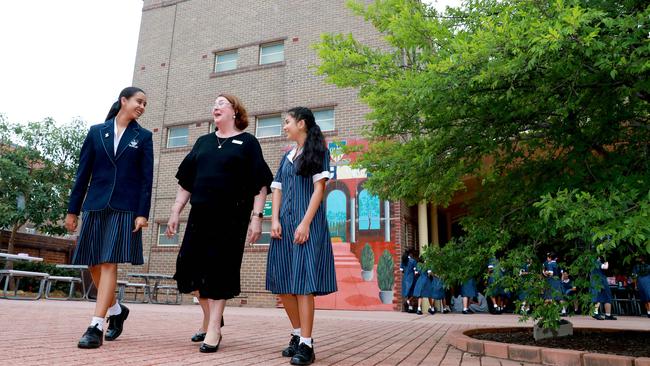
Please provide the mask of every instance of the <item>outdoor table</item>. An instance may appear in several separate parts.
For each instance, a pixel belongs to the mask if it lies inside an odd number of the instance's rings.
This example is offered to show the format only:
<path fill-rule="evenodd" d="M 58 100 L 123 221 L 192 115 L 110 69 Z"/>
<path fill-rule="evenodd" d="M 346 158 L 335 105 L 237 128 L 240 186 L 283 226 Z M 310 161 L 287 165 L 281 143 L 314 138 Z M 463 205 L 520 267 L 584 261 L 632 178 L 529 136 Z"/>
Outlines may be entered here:
<path fill-rule="evenodd" d="M 0 259 L 4 259 L 6 261 L 21 261 L 38 262 L 42 262 L 44 258 L 38 257 L 33 257 L 26 254 L 16 254 L 0 253 Z"/>
<path fill-rule="evenodd" d="M 172 280 L 173 276 L 169 275 L 154 273 L 128 273 L 127 276 L 135 278 L 141 278 L 144 280 L 146 289 L 147 289 L 145 297 L 152 303 L 158 303 L 157 297 L 158 289 L 161 281 L 166 280 Z"/>
<path fill-rule="evenodd" d="M 89 300 L 89 294 L 93 287 L 94 287 L 94 283 L 91 278 L 90 285 L 86 289 L 86 283 L 84 275 L 86 272 L 89 275 L 88 265 L 59 264 L 55 266 L 58 268 L 64 269 L 79 270 L 81 280 L 82 283 L 83 299 Z"/>

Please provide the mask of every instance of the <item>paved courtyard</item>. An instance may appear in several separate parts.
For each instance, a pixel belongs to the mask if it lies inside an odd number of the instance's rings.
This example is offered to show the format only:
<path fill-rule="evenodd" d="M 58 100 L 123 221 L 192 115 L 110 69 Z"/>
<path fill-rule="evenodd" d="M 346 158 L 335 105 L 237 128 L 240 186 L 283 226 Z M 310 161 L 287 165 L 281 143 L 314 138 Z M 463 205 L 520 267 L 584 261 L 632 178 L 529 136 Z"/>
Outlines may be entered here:
<path fill-rule="evenodd" d="M 104 343 L 102 348 L 94 350 L 80 350 L 75 345 L 88 324 L 94 306 L 91 302 L 41 300 L 37 301 L 0 300 L 0 364 L 5 365 L 288 365 L 288 360 L 279 354 L 288 341 L 290 327 L 282 309 L 238 308 L 226 307 L 222 344 L 216 354 L 202 354 L 198 352 L 199 343 L 192 343 L 189 339 L 200 323 L 200 307 L 191 305 L 176 306 L 170 305 L 130 304 L 131 313 L 125 325 L 125 331 L 117 341 Z M 454 314 L 418 315 L 394 312 L 371 312 L 323 310 L 316 313 L 315 335 L 316 365 L 464 365 L 496 366 L 521 365 L 517 362 L 487 357 L 479 357 L 459 351 L 448 344 L 448 334 L 453 330 L 479 326 L 522 326 L 514 315 L 495 316 L 483 314 L 468 315 Z M 601 322 L 582 316 L 571 318 L 575 326 L 606 327 L 650 330 L 650 319 L 638 317 L 620 317 L 618 321 Z"/>

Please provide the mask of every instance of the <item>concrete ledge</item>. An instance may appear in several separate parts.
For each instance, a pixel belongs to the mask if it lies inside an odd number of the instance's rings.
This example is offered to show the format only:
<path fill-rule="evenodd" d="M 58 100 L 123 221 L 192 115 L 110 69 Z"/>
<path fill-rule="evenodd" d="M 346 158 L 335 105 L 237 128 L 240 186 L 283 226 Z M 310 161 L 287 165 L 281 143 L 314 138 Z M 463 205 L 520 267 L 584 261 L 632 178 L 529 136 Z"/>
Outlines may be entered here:
<path fill-rule="evenodd" d="M 539 363 L 546 365 L 569 366 L 650 366 L 650 358 L 642 357 L 636 358 L 627 356 L 593 353 L 575 350 L 554 348 L 548 348 L 480 340 L 470 337 L 474 334 L 489 332 L 507 332 L 514 328 L 481 328 L 466 330 L 454 330 L 449 335 L 449 343 L 456 348 L 464 352 L 520 362 Z"/>

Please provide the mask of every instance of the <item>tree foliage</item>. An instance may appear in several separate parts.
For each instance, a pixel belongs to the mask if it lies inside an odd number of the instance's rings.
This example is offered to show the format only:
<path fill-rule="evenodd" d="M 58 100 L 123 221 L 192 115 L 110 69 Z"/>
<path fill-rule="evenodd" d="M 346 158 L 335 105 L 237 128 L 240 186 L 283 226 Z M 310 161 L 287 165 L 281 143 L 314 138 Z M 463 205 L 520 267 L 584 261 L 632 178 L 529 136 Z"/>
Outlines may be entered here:
<path fill-rule="evenodd" d="M 462 223 L 464 235 L 442 249 L 430 248 L 426 257 L 440 266 L 435 270 L 452 282 L 483 274 L 488 257 L 499 256 L 508 274 L 502 282 L 513 291 L 525 285 L 516 273 L 527 257 L 541 262 L 545 250 L 554 249 L 561 254 L 563 265 L 583 281 L 587 277 L 596 255 L 613 255 L 626 265 L 637 255 L 650 253 L 650 8 L 646 1 L 568 0 L 468 0 L 441 13 L 417 0 L 377 0 L 371 4 L 348 2 L 353 12 L 372 24 L 384 39 L 386 47 L 367 46 L 350 35 L 326 34 L 315 48 L 322 59 L 317 71 L 339 87 L 358 87 L 360 98 L 373 109 L 367 117 L 374 122 L 366 131 L 370 146 L 356 163 L 372 173 L 364 186 L 384 199 L 404 200 L 411 204 L 425 200 L 446 206 L 458 191 L 465 189 L 462 178 L 477 177 L 482 185 Z M 533 316 L 547 321 L 550 311 L 541 305 Z M 457 263 L 452 269 L 445 263 Z"/>

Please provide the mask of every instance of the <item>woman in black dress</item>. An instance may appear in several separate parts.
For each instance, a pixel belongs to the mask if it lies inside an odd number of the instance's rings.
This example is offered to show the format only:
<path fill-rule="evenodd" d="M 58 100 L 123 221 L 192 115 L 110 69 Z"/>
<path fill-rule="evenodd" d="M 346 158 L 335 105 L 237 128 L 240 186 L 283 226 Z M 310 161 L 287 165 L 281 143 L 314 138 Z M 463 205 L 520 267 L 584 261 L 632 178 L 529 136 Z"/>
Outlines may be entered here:
<path fill-rule="evenodd" d="M 247 113 L 238 98 L 227 94 L 221 94 L 216 98 L 212 113 L 217 131 L 200 137 L 180 165 L 176 176 L 179 186 L 168 224 L 167 235 L 172 237 L 177 231 L 180 213 L 189 199 L 191 207 L 183 241 L 177 258 L 175 278 L 182 293 L 197 293 L 204 312 L 203 334 L 199 333 L 192 340 L 203 340 L 200 352 L 216 352 L 220 343 L 222 316 L 226 301 L 240 294 L 240 270 L 245 242 L 253 243 L 260 238 L 263 206 L 272 180 L 272 174 L 263 157 L 260 144 L 254 136 L 243 131 L 248 125 Z"/>

